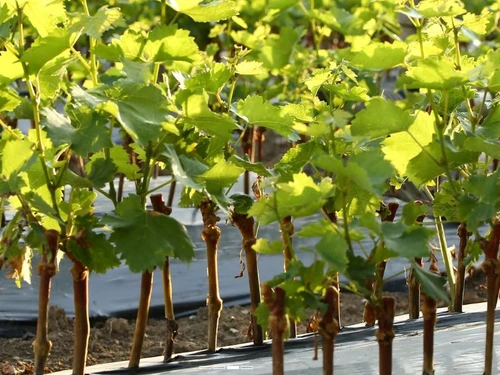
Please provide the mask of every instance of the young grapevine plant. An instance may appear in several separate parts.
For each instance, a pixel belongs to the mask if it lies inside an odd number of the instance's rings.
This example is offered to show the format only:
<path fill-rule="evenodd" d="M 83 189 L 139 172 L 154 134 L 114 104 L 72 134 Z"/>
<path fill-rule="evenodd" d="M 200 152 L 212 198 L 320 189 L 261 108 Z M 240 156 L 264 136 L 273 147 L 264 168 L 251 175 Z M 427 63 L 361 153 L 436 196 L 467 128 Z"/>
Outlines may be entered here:
<path fill-rule="evenodd" d="M 89 334 L 88 279 L 91 272 L 103 273 L 122 264 L 142 276 L 136 331 L 128 367 L 138 368 L 150 304 L 154 269 L 163 268 L 166 310 L 171 346 L 175 335 L 169 262 L 172 257 L 188 264 L 194 256 L 194 245 L 184 226 L 169 214 L 172 204 L 201 210 L 208 265 L 209 351 L 216 351 L 218 321 L 222 305 L 218 284 L 217 249 L 225 230 L 217 225 L 225 216 L 241 231 L 247 266 L 253 314 L 252 331 L 255 344 L 262 344 L 268 327 L 273 337 L 274 374 L 284 373 L 283 339 L 295 335 L 295 322 L 306 319 L 306 308 L 317 310 L 312 326 L 323 337 L 323 371 L 333 374 L 334 342 L 340 328 L 340 290 L 348 290 L 366 299 L 365 319 L 368 326 L 377 323 L 381 374 L 391 374 L 394 301 L 383 293 L 386 263 L 400 257 L 411 269 L 408 283 L 412 291 L 412 318 L 418 317 L 419 288 L 423 291 L 424 339 L 424 373 L 433 373 L 432 344 L 437 300 L 445 301 L 451 311 L 462 311 L 465 276 L 484 252 L 483 268 L 488 278 L 488 299 L 485 374 L 492 374 L 494 311 L 500 288 L 499 261 L 500 224 L 499 209 L 500 110 L 498 99 L 500 72 L 497 29 L 500 2 L 492 0 L 401 0 L 395 1 L 295 0 L 249 1 L 237 0 L 146 0 L 126 1 L 0 0 L 0 211 L 9 217 L 1 233 L 0 264 L 17 283 L 31 280 L 31 259 L 37 254 L 40 282 L 38 327 L 34 345 L 36 374 L 43 373 L 51 345 L 46 334 L 51 282 L 64 255 L 73 263 L 75 321 L 74 374 L 84 374 Z M 284 254 L 284 272 L 260 284 L 256 254 Z M 458 223 L 457 271 L 444 229 L 445 223 Z M 274 225 L 282 232 L 279 242 L 259 237 L 259 226 Z M 169 186 L 182 190 L 180 201 L 164 203 L 159 193 Z M 114 209 L 103 216 L 96 215 L 96 197 L 108 199 Z M 287 151 L 268 160 L 269 151 L 281 143 Z M 243 175 L 247 184 L 243 195 L 232 190 Z M 134 193 L 123 197 L 123 183 L 135 186 Z M 314 253 L 314 262 L 303 262 L 302 251 Z M 157 171 L 167 176 L 158 184 L 151 184 Z M 23 119 L 30 122 L 30 130 L 15 128 Z M 447 278 L 439 276 L 437 262 L 441 262 Z M 300 247 L 301 238 L 314 245 Z M 409 201 L 389 199 L 389 193 Z M 430 269 L 421 261 L 432 258 Z M 151 195 L 153 211 L 146 205 Z"/>

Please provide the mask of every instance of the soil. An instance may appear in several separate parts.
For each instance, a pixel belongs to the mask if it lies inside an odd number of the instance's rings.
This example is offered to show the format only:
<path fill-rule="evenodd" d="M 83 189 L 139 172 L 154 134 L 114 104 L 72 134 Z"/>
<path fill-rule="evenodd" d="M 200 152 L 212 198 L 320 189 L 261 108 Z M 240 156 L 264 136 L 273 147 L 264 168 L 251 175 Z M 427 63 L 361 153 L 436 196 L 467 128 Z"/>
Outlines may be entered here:
<path fill-rule="evenodd" d="M 136 321 L 119 318 L 110 318 L 104 321 L 93 322 L 91 330 L 88 359 L 88 365 L 127 360 L 132 343 Z M 17 327 L 10 323 L 0 323 L 0 328 L 9 324 L 21 337 L 10 338 L 0 337 L 0 375 L 33 374 L 33 354 L 32 343 L 34 339 L 34 327 Z M 46 372 L 60 371 L 71 368 L 73 340 L 73 319 L 67 317 L 64 310 L 52 305 L 49 316 L 49 339 L 54 343 L 48 360 Z M 225 346 L 242 343 L 249 341 L 247 334 L 250 318 L 250 308 L 246 306 L 236 306 L 223 309 L 219 326 L 218 345 Z M 175 344 L 175 353 L 204 349 L 207 337 L 207 308 L 200 308 L 196 314 L 179 320 L 179 331 Z M 166 325 L 165 319 L 149 319 L 143 350 L 143 358 L 161 356 L 163 352 L 163 335 Z M 343 293 L 341 297 L 341 317 L 343 326 L 362 322 L 364 301 L 356 295 Z M 481 271 L 476 271 L 471 279 L 466 282 L 465 300 L 466 304 L 486 301 L 485 276 Z M 406 293 L 386 293 L 396 298 L 396 316 L 407 313 L 408 302 Z M 298 325 L 298 334 L 306 332 L 306 322 Z"/>

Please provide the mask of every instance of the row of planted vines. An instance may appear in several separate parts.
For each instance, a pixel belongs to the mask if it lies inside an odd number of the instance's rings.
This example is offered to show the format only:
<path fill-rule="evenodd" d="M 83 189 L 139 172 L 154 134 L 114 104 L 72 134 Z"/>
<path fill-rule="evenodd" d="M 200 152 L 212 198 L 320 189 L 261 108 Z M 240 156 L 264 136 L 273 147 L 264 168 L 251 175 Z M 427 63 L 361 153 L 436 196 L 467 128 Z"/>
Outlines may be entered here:
<path fill-rule="evenodd" d="M 295 323 L 307 319 L 306 309 L 318 310 L 310 325 L 321 336 L 324 374 L 334 373 L 334 342 L 341 326 L 339 306 L 344 289 L 366 298 L 365 319 L 368 326 L 379 325 L 376 334 L 380 349 L 380 374 L 391 374 L 394 300 L 383 293 L 386 263 L 398 257 L 409 263 L 410 318 L 424 317 L 424 374 L 433 374 L 433 337 L 437 300 L 447 301 L 450 310 L 461 312 L 465 274 L 484 254 L 483 268 L 487 275 L 488 303 L 484 374 L 491 374 L 495 309 L 500 286 L 498 253 L 500 237 L 499 197 L 500 113 L 496 94 L 500 89 L 499 0 L 433 0 L 411 1 L 327 0 L 202 1 L 198 0 L 124 1 L 1 0 L 0 5 L 0 163 L 0 207 L 11 215 L 2 232 L 0 263 L 18 283 L 30 280 L 33 254 L 39 254 L 33 268 L 40 277 L 38 329 L 34 345 L 36 373 L 42 375 L 50 348 L 47 321 L 51 282 L 57 283 L 58 262 L 65 256 L 73 263 L 75 326 L 73 374 L 85 372 L 89 331 L 89 277 L 126 263 L 131 272 L 142 273 L 136 330 L 129 366 L 138 368 L 156 268 L 162 269 L 167 325 L 165 360 L 172 359 L 177 331 L 173 307 L 170 267 L 173 258 L 188 263 L 194 256 L 193 242 L 172 211 L 172 206 L 200 209 L 208 264 L 209 350 L 216 351 L 218 322 L 223 303 L 219 294 L 217 252 L 227 217 L 242 235 L 242 262 L 248 280 L 253 314 L 251 330 L 255 345 L 260 345 L 271 331 L 274 375 L 284 373 L 283 349 L 286 338 L 295 336 Z M 283 254 L 284 272 L 269 280 L 259 280 L 258 262 L 266 262 L 266 254 Z M 443 226 L 446 222 L 459 223 L 456 271 Z M 290 145 L 276 163 L 263 163 L 265 154 L 281 143 Z M 115 210 L 99 218 L 94 212 L 98 195 L 110 201 Z M 259 227 L 276 223 L 281 240 L 259 238 Z M 417 192 L 403 206 L 388 198 L 387 192 L 401 197 L 412 185 Z M 305 265 L 299 255 L 304 250 L 315 253 L 315 261 Z M 135 193 L 124 196 L 123 185 L 126 180 L 135 185 Z M 311 249 L 296 246 L 300 238 L 314 239 Z M 245 184 L 243 193 L 231 190 L 240 177 Z M 29 131 L 17 129 L 21 119 L 31 121 Z M 151 181 L 158 172 L 166 177 L 152 189 Z M 299 228 L 293 224 L 301 218 L 310 218 Z M 178 189 L 180 202 L 172 200 Z"/>

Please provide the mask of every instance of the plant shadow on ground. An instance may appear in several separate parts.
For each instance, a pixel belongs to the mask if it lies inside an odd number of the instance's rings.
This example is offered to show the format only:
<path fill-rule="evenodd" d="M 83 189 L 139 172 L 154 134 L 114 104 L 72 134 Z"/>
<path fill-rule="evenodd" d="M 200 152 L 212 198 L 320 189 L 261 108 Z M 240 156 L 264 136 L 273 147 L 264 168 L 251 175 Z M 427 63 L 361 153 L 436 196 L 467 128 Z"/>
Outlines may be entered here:
<path fill-rule="evenodd" d="M 119 318 L 110 318 L 106 320 L 94 322 L 91 331 L 89 347 L 88 365 L 92 365 L 119 361 L 128 360 L 136 321 Z M 33 374 L 33 355 L 32 342 L 34 338 L 34 326 L 8 330 L 17 334 L 15 338 L 0 337 L 0 373 L 4 375 Z M 73 319 L 66 317 L 64 310 L 54 306 L 50 308 L 49 323 L 49 337 L 53 345 L 46 372 L 50 372 L 70 369 L 72 362 L 73 332 Z M 247 305 L 223 308 L 219 327 L 218 346 L 233 345 L 250 341 L 247 335 L 250 319 L 250 309 Z M 175 353 L 205 349 L 207 337 L 208 310 L 204 306 L 194 315 L 179 319 L 179 332 L 175 344 Z M 149 319 L 144 343 L 143 358 L 162 355 L 165 326 L 165 319 Z M 364 301 L 354 294 L 343 293 L 341 299 L 342 325 L 346 326 L 362 322 Z M 486 301 L 485 274 L 479 270 L 473 274 L 471 279 L 467 280 L 464 301 L 468 304 Z M 407 314 L 408 306 L 407 292 L 386 293 L 396 298 L 396 315 Z M 303 322 L 298 325 L 298 334 L 306 333 L 307 322 Z M 14 323 L 0 323 L 0 328 L 8 326 L 16 327 Z M 440 307 L 446 306 L 440 303 Z"/>

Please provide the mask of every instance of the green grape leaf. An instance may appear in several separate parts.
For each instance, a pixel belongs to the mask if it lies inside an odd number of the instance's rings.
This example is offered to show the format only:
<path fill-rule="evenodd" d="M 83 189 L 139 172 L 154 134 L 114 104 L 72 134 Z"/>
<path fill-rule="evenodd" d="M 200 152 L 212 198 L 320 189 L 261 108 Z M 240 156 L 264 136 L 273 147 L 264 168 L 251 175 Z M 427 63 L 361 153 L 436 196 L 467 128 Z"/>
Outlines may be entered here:
<path fill-rule="evenodd" d="M 21 99 L 17 93 L 17 92 L 13 90 L 10 88 L 3 88 L 0 92 L 0 112 L 11 112 L 15 110 L 21 103 Z M 0 80 L 1 82 L 1 77 Z"/>
<path fill-rule="evenodd" d="M 344 238 L 336 232 L 331 231 L 324 235 L 321 239 L 318 244 L 315 245 L 315 250 L 324 260 L 328 262 L 333 269 L 338 272 L 344 273 L 347 267 L 348 261 L 347 257 L 346 252 L 348 245 Z"/>
<path fill-rule="evenodd" d="M 415 273 L 416 278 L 420 283 L 423 290 L 427 295 L 435 299 L 441 300 L 448 304 L 450 304 L 449 298 L 445 288 L 446 278 L 436 274 L 428 271 L 424 269 L 412 261 L 412 267 Z"/>
<path fill-rule="evenodd" d="M 250 196 L 242 194 L 234 194 L 230 196 L 230 200 L 233 207 L 234 213 L 239 214 L 245 214 L 245 216 L 252 205 L 253 205 L 254 201 Z"/>
<path fill-rule="evenodd" d="M 42 99 L 46 99 L 53 100 L 58 93 L 65 85 L 64 77 L 67 73 L 67 67 L 76 59 L 70 55 L 69 51 L 66 51 L 55 58 L 46 63 L 41 69 L 38 74 L 38 78 L 34 83 L 36 88 L 40 93 Z"/>
<path fill-rule="evenodd" d="M 188 264 L 194 256 L 194 245 L 185 227 L 173 218 L 156 212 L 146 211 L 143 207 L 140 197 L 136 195 L 129 195 L 116 208 L 117 216 L 105 215 L 102 220 L 103 223 L 112 227 L 113 231 L 109 240 L 114 243 L 121 257 L 129 267 L 132 272 L 143 272 L 147 270 L 152 272 L 155 266 L 162 267 L 166 256 L 175 257 Z"/>
<path fill-rule="evenodd" d="M 27 64 L 29 73 L 32 74 L 37 74 L 45 64 L 54 59 L 70 48 L 70 36 L 67 31 L 59 30 L 43 38 L 37 38 L 35 42 L 23 53 L 21 60 Z"/>
<path fill-rule="evenodd" d="M 194 38 L 189 35 L 190 34 L 188 30 L 178 29 L 177 24 L 167 26 L 165 25 L 160 25 L 154 28 L 149 34 L 142 53 L 144 57 L 149 61 L 159 62 L 174 61 L 180 61 L 193 62 L 199 57 L 199 50 Z"/>
<path fill-rule="evenodd" d="M 368 101 L 371 97 L 366 93 L 368 93 L 368 89 L 364 87 L 358 86 L 349 87 L 346 81 L 338 84 L 326 84 L 321 86 L 326 90 L 343 99 L 347 101 L 359 101 L 364 102 Z"/>
<path fill-rule="evenodd" d="M 167 144 L 169 145 L 165 145 L 165 149 L 162 154 L 168 158 L 171 163 L 172 173 L 176 180 L 178 182 L 184 186 L 191 188 L 197 191 L 202 191 L 204 187 L 195 180 L 197 176 L 205 171 L 207 167 L 202 163 L 195 159 L 187 159 L 183 160 L 188 162 L 182 163 L 177 154 L 173 145 Z M 197 166 L 193 168 L 194 165 L 198 165 Z"/>
<path fill-rule="evenodd" d="M 480 137 L 475 135 L 469 135 L 465 140 L 463 145 L 464 149 L 470 151 L 479 153 L 483 152 L 488 155 L 495 159 L 500 159 L 500 143 L 497 139 L 485 138 Z"/>
<path fill-rule="evenodd" d="M 422 111 L 418 111 L 415 120 L 405 132 L 400 132 L 392 134 L 382 142 L 382 150 L 386 157 L 394 166 L 399 174 L 404 177 L 407 173 L 407 168 L 409 161 L 421 153 L 422 148 L 432 142 L 435 126 L 435 119 L 432 115 Z"/>
<path fill-rule="evenodd" d="M 300 104 L 295 104 L 291 103 L 293 104 L 288 104 L 282 107 L 282 115 L 289 115 L 299 121 L 310 122 L 314 121 L 314 108 L 311 106 Z"/>
<path fill-rule="evenodd" d="M 304 82 L 307 88 L 311 91 L 313 95 L 316 95 L 320 88 L 331 79 L 332 74 L 330 70 L 322 69 L 316 69 L 312 72 L 313 76 L 306 79 Z M 329 86 L 335 86 L 334 84 Z"/>
<path fill-rule="evenodd" d="M 344 35 L 361 35 L 366 33 L 366 24 L 369 20 L 367 17 L 371 18 L 370 12 L 364 13 L 354 14 L 343 8 L 339 7 L 333 7 L 327 12 L 317 9 L 312 12 L 313 17 L 319 20 L 330 27 L 334 30 Z"/>
<path fill-rule="evenodd" d="M 333 227 L 331 222 L 324 219 L 320 219 L 320 220 L 310 223 L 305 224 L 295 235 L 302 238 L 316 237 L 320 237 L 325 235 L 333 230 Z"/>
<path fill-rule="evenodd" d="M 43 117 L 41 123 L 47 132 L 54 146 L 58 147 L 62 145 L 71 145 L 73 139 L 76 131 L 71 125 L 70 119 L 64 115 L 52 108 L 43 108 L 41 112 Z"/>
<path fill-rule="evenodd" d="M 186 88 L 194 91 L 199 90 L 204 90 L 210 93 L 216 94 L 221 90 L 233 74 L 230 68 L 225 64 L 218 63 L 214 63 L 211 67 L 204 71 L 202 71 L 186 79 L 184 83 Z"/>
<path fill-rule="evenodd" d="M 93 111 L 86 107 L 80 106 L 76 107 L 67 107 L 66 112 L 71 120 L 71 123 L 75 131 L 74 135 L 71 140 L 72 148 L 76 153 L 78 155 L 85 157 L 89 154 L 95 153 L 104 148 L 108 148 L 112 145 L 109 133 L 110 133 L 106 118 Z M 52 136 L 49 137 L 53 140 Z"/>
<path fill-rule="evenodd" d="M 153 64 L 149 62 L 136 61 L 132 61 L 125 59 L 121 59 L 123 66 L 122 72 L 126 75 L 129 80 L 136 82 L 140 84 L 146 84 L 152 80 L 153 76 L 152 68 Z"/>
<path fill-rule="evenodd" d="M 249 75 L 247 76 L 255 75 L 259 75 L 266 74 L 267 70 L 263 67 L 263 63 L 262 62 L 254 61 L 242 61 L 236 65 L 236 73 L 240 75 Z"/>
<path fill-rule="evenodd" d="M 333 185 L 329 179 L 323 179 L 318 186 L 312 178 L 304 173 L 298 173 L 293 176 L 293 180 L 289 182 L 277 184 L 277 191 L 269 197 L 263 197 L 253 205 L 248 214 L 252 216 L 256 216 L 263 224 L 268 224 L 288 216 L 299 217 L 309 216 L 320 210 L 324 205 L 333 192 Z"/>
<path fill-rule="evenodd" d="M 23 66 L 16 55 L 10 51 L 2 51 L 0 54 L 0 85 L 6 85 L 17 79 L 21 78 L 24 74 Z"/>
<path fill-rule="evenodd" d="M 367 172 L 367 175 L 370 181 L 370 185 L 372 186 L 374 191 L 381 195 L 383 193 L 388 189 L 387 180 L 395 174 L 395 171 L 391 163 L 383 158 L 379 150 L 369 150 L 353 155 L 348 162 L 348 168 L 356 165 Z"/>
<path fill-rule="evenodd" d="M 435 17 L 458 16 L 466 12 L 461 1 L 455 0 L 423 0 L 418 3 L 416 11 L 417 11 L 419 15 L 426 18 Z"/>
<path fill-rule="evenodd" d="M 468 195 L 462 195 L 458 198 L 457 205 L 457 210 L 460 220 L 466 222 L 469 231 L 475 231 L 481 223 L 492 220 L 497 211 L 498 198 L 500 195 L 500 185 L 498 184 L 500 173 L 498 171 L 490 175 L 471 175 L 468 179 L 463 182 L 463 188 Z"/>
<path fill-rule="evenodd" d="M 298 0 L 269 0 L 268 8 L 271 9 L 276 9 L 283 10 L 295 5 L 298 3 Z"/>
<path fill-rule="evenodd" d="M 440 144 L 437 142 L 433 142 L 424 147 L 424 149 L 417 156 L 410 160 L 407 167 L 407 172 L 410 179 L 417 186 L 427 182 L 440 175 L 445 173 L 446 169 L 442 160 L 442 152 Z M 466 151 L 456 151 L 445 146 L 446 154 L 449 168 L 452 169 L 464 164 L 475 162 L 478 158 L 478 153 Z"/>
<path fill-rule="evenodd" d="M 352 123 L 351 131 L 353 136 L 364 136 L 374 138 L 385 136 L 389 134 L 407 130 L 413 123 L 415 119 L 406 111 L 397 106 L 394 102 L 386 100 L 382 98 L 375 98 L 368 102 L 365 109 L 357 113 Z M 382 112 L 385 115 L 381 116 Z"/>
<path fill-rule="evenodd" d="M 390 43 L 373 42 L 364 47 L 360 50 L 355 51 L 351 50 L 344 58 L 348 59 L 353 66 L 360 69 L 373 70 L 384 70 L 392 68 L 401 64 L 403 64 L 406 54 L 407 44 L 403 42 L 394 41 L 392 44 Z"/>
<path fill-rule="evenodd" d="M 120 57 L 124 57 L 124 58 L 129 60 L 134 61 L 142 57 L 143 48 L 144 50 L 145 39 L 142 34 L 132 29 L 128 29 L 121 36 L 118 40 L 112 42 L 112 46 L 117 46 L 120 51 Z M 114 47 L 110 48 L 108 47 L 106 52 L 112 56 L 116 56 L 117 52 Z"/>
<path fill-rule="evenodd" d="M 369 262 L 364 258 L 360 256 L 356 256 L 350 253 L 347 253 L 348 263 L 345 275 L 350 282 L 355 284 L 359 288 L 364 288 L 365 281 L 374 279 L 376 274 L 376 268 L 373 263 Z"/>
<path fill-rule="evenodd" d="M 418 204 L 413 201 L 411 201 L 404 205 L 402 213 L 402 221 L 404 224 L 409 226 L 415 224 L 417 219 L 423 215 L 427 215 L 429 211 L 429 206 L 422 204 Z"/>
<path fill-rule="evenodd" d="M 116 173 L 120 173 L 124 174 L 126 178 L 132 181 L 136 180 L 142 176 L 140 167 L 137 165 L 131 163 L 130 158 L 130 154 L 121 146 L 114 146 L 109 149 L 109 156 L 111 160 L 115 167 Z M 102 160 L 106 159 L 104 151 L 100 151 L 95 153 L 91 156 L 89 161 L 85 167 L 89 174 L 93 167 L 92 164 L 98 160 Z"/>
<path fill-rule="evenodd" d="M 114 41 L 110 44 L 103 44 L 102 42 L 98 42 L 94 48 L 93 51 L 97 57 L 105 59 L 111 61 L 115 62 L 119 61 L 121 57 L 125 58 L 121 48 L 118 44 L 119 43 Z"/>
<path fill-rule="evenodd" d="M 467 225 L 467 229 L 471 231 L 475 231 L 479 226 L 486 221 L 492 220 L 495 216 L 497 211 L 494 205 L 479 201 L 479 202 L 472 197 L 467 196 L 463 196 L 458 199 L 457 204 L 457 211 L 461 221 L 465 221 Z"/>
<path fill-rule="evenodd" d="M 86 168 L 88 175 L 87 177 L 89 181 L 91 181 L 94 187 L 101 188 L 105 186 L 109 182 L 113 180 L 115 176 L 118 171 L 118 169 L 112 160 L 103 158 L 95 158 L 91 164 L 87 164 Z"/>
<path fill-rule="evenodd" d="M 372 232 L 380 236 L 382 233 L 381 224 L 374 212 L 367 212 L 365 213 L 359 217 L 359 222 L 358 222 L 361 227 L 368 229 Z"/>
<path fill-rule="evenodd" d="M 282 252 L 283 252 L 283 243 L 280 241 L 274 241 L 270 242 L 268 239 L 264 238 L 259 238 L 256 242 L 252 247 L 252 249 L 258 253 L 265 254 L 278 254 Z"/>
<path fill-rule="evenodd" d="M 465 84 L 468 80 L 466 72 L 457 70 L 452 62 L 445 58 L 440 56 L 431 56 L 424 59 L 417 60 L 414 66 L 410 67 L 406 73 L 406 76 L 402 78 L 402 82 L 409 88 L 423 88 L 441 90 L 450 90 Z"/>
<path fill-rule="evenodd" d="M 238 179 L 244 171 L 244 169 L 240 167 L 230 163 L 224 160 L 221 160 L 215 164 L 209 169 L 203 173 L 198 176 L 198 180 L 204 183 L 207 188 L 208 192 L 216 192 L 222 190 L 220 189 L 231 187 Z"/>
<path fill-rule="evenodd" d="M 288 115 L 283 115 L 281 109 L 264 100 L 262 96 L 255 95 L 253 96 L 249 96 L 244 100 L 243 100 L 238 103 L 237 114 L 251 125 L 263 126 L 264 127 L 272 130 L 285 137 L 288 137 L 293 134 L 293 118 Z"/>
<path fill-rule="evenodd" d="M 202 3 L 202 0 L 167 0 L 167 4 L 172 8 L 178 12 L 186 14 L 191 17 L 194 21 L 201 22 L 213 22 L 227 19 L 238 14 L 237 5 L 235 1 L 229 0 L 216 0 Z"/>
<path fill-rule="evenodd" d="M 408 259 L 412 259 L 416 257 L 424 257 L 429 255 L 428 241 L 431 239 L 435 232 L 429 229 L 417 225 L 409 227 L 401 223 L 396 223 L 384 222 L 381 224 L 384 243 L 386 248 Z"/>
<path fill-rule="evenodd" d="M 457 202 L 456 195 L 450 183 L 446 181 L 441 184 L 440 189 L 435 195 L 432 207 L 433 212 L 434 216 L 445 216 L 448 222 L 459 222 L 460 220 L 457 209 Z"/>
<path fill-rule="evenodd" d="M 232 155 L 228 160 L 230 162 L 235 165 L 245 169 L 246 170 L 255 173 L 260 176 L 266 177 L 270 177 L 275 174 L 273 170 L 268 170 L 262 162 L 258 162 L 254 163 L 250 161 L 248 156 L 246 154 L 242 157 L 236 155 Z"/>
<path fill-rule="evenodd" d="M 92 215 L 88 214 L 85 216 L 80 216 L 76 218 L 75 223 L 78 229 L 77 234 L 69 238 L 67 245 L 68 249 L 76 259 L 93 271 L 97 273 L 105 273 L 110 269 L 120 266 L 120 261 L 117 256 L 115 248 L 108 240 L 105 234 L 101 233 L 97 234 L 92 229 L 98 220 Z"/>
<path fill-rule="evenodd" d="M 319 144 L 313 141 L 308 141 L 308 142 L 299 144 L 295 147 L 288 150 L 282 157 L 280 161 L 276 164 L 274 168 L 280 175 L 280 181 L 284 182 L 292 180 L 294 174 L 298 173 L 310 162 L 314 155 L 318 152 Z"/>
<path fill-rule="evenodd" d="M 77 31 L 87 35 L 92 38 L 100 40 L 104 32 L 105 32 L 116 27 L 126 26 L 119 8 L 110 8 L 107 6 L 101 6 L 93 16 L 91 16 L 84 14 L 79 14 L 79 18 L 77 22 L 71 26 L 71 30 L 76 32 Z"/>
<path fill-rule="evenodd" d="M 155 86 L 151 85 L 144 85 L 134 82 L 126 81 L 118 83 L 114 86 L 106 88 L 100 88 L 84 92 L 80 87 L 74 87 L 72 91 L 73 97 L 78 101 L 92 108 L 99 108 L 115 117 L 126 132 L 130 135 L 133 140 L 141 145 L 145 145 L 149 141 L 156 140 L 162 129 L 162 122 L 166 121 L 168 112 L 166 108 L 166 98 L 161 90 Z"/>
<path fill-rule="evenodd" d="M 64 22 L 67 18 L 64 1 L 62 0 L 21 0 L 18 5 L 23 8 L 23 13 L 36 30 L 41 37 L 44 38 L 53 32 L 58 29 L 58 24 Z"/>
<path fill-rule="evenodd" d="M 265 39 L 265 45 L 260 49 L 259 60 L 262 62 L 264 67 L 270 70 L 280 69 L 289 64 L 295 47 L 300 40 L 300 39 L 304 29 L 298 28 L 294 29 L 290 27 L 284 27 L 280 29 L 279 35 L 272 34 Z"/>
<path fill-rule="evenodd" d="M 381 194 L 386 191 L 388 187 L 386 182 L 394 173 L 392 165 L 386 159 L 385 161 L 377 150 L 371 150 L 354 155 L 346 164 L 339 158 L 324 154 L 317 156 L 314 160 L 315 165 L 328 171 L 336 174 L 338 183 L 342 186 L 349 186 L 353 196 L 361 196 L 359 190 L 367 192 L 371 194 Z M 357 187 L 358 191 L 353 190 Z"/>
<path fill-rule="evenodd" d="M 177 98 L 182 105 L 184 116 L 184 121 L 189 124 L 194 126 L 210 135 L 226 140 L 230 140 L 232 137 L 232 131 L 237 129 L 237 126 L 229 116 L 217 114 L 211 111 L 208 106 L 208 97 L 206 93 L 202 94 L 196 94 L 192 93 L 188 90 L 178 94 Z"/>
<path fill-rule="evenodd" d="M 32 205 L 38 207 L 36 208 L 48 215 L 53 215 L 54 211 L 52 195 L 47 183 L 45 172 L 40 162 L 35 162 L 28 167 L 25 171 L 20 173 L 19 177 L 25 185 L 20 192 L 26 196 L 28 196 L 29 194 Z M 59 186 L 54 192 L 57 204 L 59 204 L 62 198 L 62 188 Z M 46 156 L 51 154 L 48 150 L 46 150 Z"/>
<path fill-rule="evenodd" d="M 34 145 L 26 139 L 22 140 L 15 140 L 7 142 L 3 147 L 2 154 L 2 176 L 9 184 L 11 192 L 18 192 L 20 188 L 24 185 L 24 183 L 19 175 L 20 172 L 26 170 L 35 163 L 37 154 L 34 150 Z"/>
<path fill-rule="evenodd" d="M 92 188 L 93 184 L 88 180 L 78 175 L 72 171 L 71 170 L 67 170 L 63 175 L 60 186 L 68 185 L 74 188 Z"/>
<path fill-rule="evenodd" d="M 256 317 L 257 322 L 262 328 L 264 332 L 268 332 L 267 331 L 269 327 L 269 320 L 270 312 L 267 306 L 264 302 L 261 302 L 253 312 L 252 314 Z"/>

